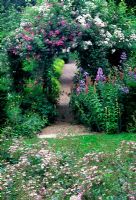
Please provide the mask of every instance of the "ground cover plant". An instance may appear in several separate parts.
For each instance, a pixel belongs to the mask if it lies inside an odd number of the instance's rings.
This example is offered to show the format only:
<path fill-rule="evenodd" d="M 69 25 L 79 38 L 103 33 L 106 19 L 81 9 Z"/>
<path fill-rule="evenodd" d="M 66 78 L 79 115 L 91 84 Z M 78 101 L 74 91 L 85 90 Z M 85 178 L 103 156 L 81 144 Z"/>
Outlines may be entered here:
<path fill-rule="evenodd" d="M 122 141 L 117 148 L 116 146 L 112 153 L 107 151 L 103 152 L 98 150 L 98 151 L 93 152 L 92 147 L 88 148 L 87 152 L 84 151 L 83 155 L 79 157 L 79 152 L 73 151 L 68 151 L 73 149 L 73 147 L 69 145 L 63 152 L 59 150 L 55 151 L 50 146 L 47 141 L 43 141 L 39 140 L 34 143 L 30 141 L 25 143 L 23 139 L 6 140 L 5 143 L 1 138 L 1 187 L 0 185 L 1 193 L 1 199 L 27 199 L 75 199 L 117 199 L 115 198 L 124 199 L 135 199 L 135 151 L 136 146 L 135 142 L 129 141 Z M 94 140 L 90 136 L 85 136 L 90 138 L 90 142 Z M 82 142 L 83 136 L 78 139 Z M 80 152 L 79 142 L 78 140 L 78 149 Z M 71 139 L 65 139 L 71 143 Z M 130 139 L 134 137 L 131 134 Z M 72 139 L 74 144 L 76 142 Z"/>

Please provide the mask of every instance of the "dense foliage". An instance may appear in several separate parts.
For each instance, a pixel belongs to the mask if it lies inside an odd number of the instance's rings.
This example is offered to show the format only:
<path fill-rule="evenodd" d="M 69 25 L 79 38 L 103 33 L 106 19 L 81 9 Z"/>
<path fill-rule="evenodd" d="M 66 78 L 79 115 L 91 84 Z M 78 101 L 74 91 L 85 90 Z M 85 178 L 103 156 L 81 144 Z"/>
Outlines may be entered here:
<path fill-rule="evenodd" d="M 35 5 L 36 4 L 36 0 L 18 0 L 20 1 L 14 0 L 7 0 L 9 1 L 2 0 L 1 3 L 5 9 L 7 9 L 12 5 L 13 6 L 18 10 L 22 10 L 22 8 L 30 5 Z"/>
<path fill-rule="evenodd" d="M 16 29 L 19 25 L 21 17 L 21 13 L 20 13 L 13 7 L 10 5 L 6 10 L 2 4 L 2 2 L 0 2 L 0 44 L 2 40 L 2 39 L 7 36 L 8 36 L 10 32 Z M 17 15 L 17 19 L 16 17 Z"/>
<path fill-rule="evenodd" d="M 56 115 L 56 103 L 60 90 L 60 84 L 58 80 L 61 74 L 64 63 L 62 59 L 56 59 L 60 51 L 60 54 L 64 48 L 74 40 L 79 30 L 75 29 L 75 25 L 67 20 L 60 14 L 56 20 L 56 11 L 52 11 L 48 10 L 48 5 L 45 5 L 45 11 L 38 8 L 29 8 L 24 14 L 22 18 L 23 22 L 21 22 L 20 26 L 15 33 L 11 33 L 3 42 L 3 52 L 1 56 L 1 65 L 7 65 L 7 69 L 1 68 L 1 91 L 5 93 L 2 96 L 2 100 L 4 107 L 2 108 L 4 117 L 1 119 L 7 118 L 8 125 L 3 130 L 4 134 L 9 127 L 12 131 L 9 134 L 20 135 L 31 135 L 39 131 L 43 127 L 53 121 Z M 34 19 L 30 20 L 32 12 L 33 12 Z M 28 22 L 25 21 L 27 16 Z M 71 36 L 71 32 L 73 32 L 73 36 Z M 8 76 L 9 81 L 6 80 Z"/>
<path fill-rule="evenodd" d="M 55 1 L 43 2 L 39 1 L 38 5 L 26 7 L 21 13 L 13 7 L 8 7 L 6 11 L 1 3 L 1 13 L 2 18 L 1 25 L 2 29 L 1 38 L 0 71 L 1 76 L 0 81 L 0 87 L 1 111 L 2 115 L 1 122 L 4 128 L 2 131 L 5 133 L 7 129 L 11 129 L 11 135 L 31 135 L 37 132 L 44 126 L 48 124 L 54 120 L 56 115 L 56 105 L 60 89 L 60 84 L 58 80 L 64 63 L 57 58 L 70 52 L 76 52 L 78 66 L 83 68 L 86 74 L 83 81 L 81 76 L 75 86 L 79 95 L 74 94 L 72 101 L 73 110 L 78 114 L 79 121 L 89 126 L 94 130 L 100 131 L 104 130 L 113 133 L 123 130 L 131 129 L 135 130 L 135 110 L 134 102 L 135 94 L 135 80 L 128 81 L 129 77 L 128 74 L 130 66 L 135 76 L 135 59 L 136 39 L 135 30 L 136 28 L 134 11 L 128 11 L 126 4 L 122 1 L 118 6 L 112 1 L 108 2 L 104 0 L 83 1 L 77 2 L 76 0 L 68 1 Z M 89 87 L 89 82 L 85 79 L 88 75 L 91 79 L 91 85 L 100 81 L 95 78 L 98 69 L 103 70 L 105 84 L 101 83 L 95 85 L 95 94 L 93 91 L 93 86 Z M 120 88 L 129 90 L 129 94 L 125 95 L 120 92 Z M 19 15 L 18 21 L 14 23 L 16 13 Z M 121 79 L 117 78 L 122 74 L 127 77 Z M 130 81 L 134 83 L 134 85 L 129 85 Z M 82 107 L 82 112 L 77 108 Z M 10 21 L 8 25 L 6 20 Z M 30 124 L 34 124 L 33 128 Z M 130 102 L 127 108 L 128 101 Z"/>
<path fill-rule="evenodd" d="M 103 73 L 102 68 L 99 68 L 94 81 L 90 78 L 88 73 L 81 68 L 77 74 L 76 73 L 73 94 L 71 98 L 71 106 L 75 114 L 75 118 L 81 123 L 88 126 L 93 131 L 104 131 L 108 133 L 117 133 L 121 131 L 131 131 L 135 132 L 136 128 L 135 123 L 136 122 L 135 118 L 135 114 L 136 107 L 135 103 L 136 93 L 136 85 L 135 72 L 132 70 L 126 73 L 129 73 L 125 75 L 122 73 L 116 74 L 116 76 L 112 76 L 112 74 L 106 77 Z"/>
<path fill-rule="evenodd" d="M 132 1 L 126 0 L 125 1 L 125 2 L 128 6 L 129 7 L 131 8 L 136 7 L 136 3 L 135 0 L 130 0 Z M 121 1 L 120 0 L 116 0 L 116 1 L 118 5 Z"/>
<path fill-rule="evenodd" d="M 134 134 L 107 135 L 118 133 L 122 131 L 136 132 L 136 36 L 135 9 L 130 9 L 131 5 L 133 7 L 135 2 L 126 0 L 127 4 L 122 1 L 117 0 L 117 5 L 114 1 L 98 0 L 36 0 L 7 0 L 9 1 L 1 0 L 0 6 L 0 119 L 0 200 L 43 200 L 118 200 L 135 200 L 136 192 L 135 178 L 136 170 L 135 163 L 136 143 L 130 140 L 134 138 Z M 58 146 L 57 152 L 54 140 L 49 140 L 52 147 L 45 141 L 37 139 L 34 144 L 28 138 L 24 141 L 20 136 L 32 137 L 54 121 L 57 115 L 57 103 L 61 89 L 60 78 L 64 64 L 63 57 L 66 61 L 71 53 L 76 59 L 79 70 L 75 75 L 73 84 L 70 104 L 77 121 L 89 127 L 91 131 L 104 132 L 109 134 L 81 136 L 83 140 L 81 145 L 79 138 L 63 138 Z M 122 137 L 130 141 L 128 142 L 122 140 Z M 112 152 L 113 147 L 115 145 L 116 151 Z M 102 151 L 98 150 L 97 146 L 101 147 Z M 105 149 L 110 149 L 110 152 L 105 152 Z M 122 141 L 118 148 L 119 141 Z M 108 136 L 108 140 L 103 139 Z M 116 139 L 116 144 L 113 145 Z M 58 139 L 55 140 L 59 143 Z"/>
<path fill-rule="evenodd" d="M 111 1 L 108 5 L 106 1 L 100 4 L 96 0 L 90 3 L 87 1 L 82 4 L 80 11 L 80 15 L 76 16 L 76 20 L 84 27 L 82 33 L 82 40 L 77 46 L 79 69 L 79 71 L 75 78 L 74 92 L 71 100 L 71 106 L 78 121 L 90 127 L 94 131 L 105 131 L 109 133 L 116 133 L 123 130 L 135 131 L 135 112 L 136 108 L 134 102 L 136 90 L 135 83 L 136 83 L 135 74 L 136 76 L 135 67 L 135 56 L 136 42 L 134 13 L 129 13 L 126 6 L 123 1 L 117 6 Z"/>

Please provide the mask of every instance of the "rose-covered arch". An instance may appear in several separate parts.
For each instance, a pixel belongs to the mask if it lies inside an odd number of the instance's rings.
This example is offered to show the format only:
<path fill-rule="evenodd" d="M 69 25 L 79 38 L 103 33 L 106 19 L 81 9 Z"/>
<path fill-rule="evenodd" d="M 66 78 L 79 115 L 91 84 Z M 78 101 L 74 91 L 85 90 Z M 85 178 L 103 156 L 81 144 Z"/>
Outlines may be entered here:
<path fill-rule="evenodd" d="M 16 72 L 13 70 L 13 79 L 19 72 L 19 83 L 22 76 L 23 77 L 30 78 L 33 73 L 39 71 L 39 76 L 43 81 L 43 88 L 47 81 L 48 83 L 49 77 L 49 73 L 52 69 L 52 65 L 54 58 L 60 55 L 64 52 L 69 52 L 74 46 L 78 41 L 82 34 L 80 26 L 75 22 L 70 21 L 61 16 L 55 16 L 49 17 L 47 22 L 42 12 L 40 14 L 36 16 L 33 23 L 29 22 L 24 22 L 20 24 L 20 28 L 16 30 L 15 34 L 11 38 L 7 40 L 7 48 L 11 63 L 11 68 L 16 66 L 18 68 Z M 26 67 L 27 63 L 33 66 Z M 36 83 L 39 80 L 35 80 Z"/>

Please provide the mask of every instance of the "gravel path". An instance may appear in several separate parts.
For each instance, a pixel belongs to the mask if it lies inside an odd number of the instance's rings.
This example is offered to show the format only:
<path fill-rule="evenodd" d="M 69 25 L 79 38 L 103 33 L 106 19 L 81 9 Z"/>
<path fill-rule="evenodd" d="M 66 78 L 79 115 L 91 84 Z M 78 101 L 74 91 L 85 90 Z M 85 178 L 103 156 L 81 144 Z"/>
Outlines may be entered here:
<path fill-rule="evenodd" d="M 72 87 L 72 84 L 73 78 L 77 70 L 77 68 L 75 64 L 76 63 L 73 63 L 69 64 L 65 64 L 65 67 L 64 65 L 62 76 L 60 77 L 61 87 L 61 92 L 57 107 L 59 114 L 57 121 L 60 122 L 58 121 L 69 122 L 73 122 L 73 116 L 69 106 L 70 99 L 70 95 Z"/>
<path fill-rule="evenodd" d="M 81 125 L 75 125 L 74 122 L 74 118 L 71 111 L 69 107 L 70 97 L 70 95 L 73 83 L 73 78 L 77 70 L 76 64 L 75 63 L 71 63 L 69 64 L 65 64 L 62 75 L 60 78 L 61 84 L 61 90 L 60 97 L 58 101 L 58 105 L 57 107 L 59 114 L 58 119 L 57 117 L 56 123 L 43 129 L 41 133 L 40 133 L 38 137 L 41 138 L 53 138 L 66 136 L 77 135 L 89 134 L 89 133 L 88 129 Z"/>

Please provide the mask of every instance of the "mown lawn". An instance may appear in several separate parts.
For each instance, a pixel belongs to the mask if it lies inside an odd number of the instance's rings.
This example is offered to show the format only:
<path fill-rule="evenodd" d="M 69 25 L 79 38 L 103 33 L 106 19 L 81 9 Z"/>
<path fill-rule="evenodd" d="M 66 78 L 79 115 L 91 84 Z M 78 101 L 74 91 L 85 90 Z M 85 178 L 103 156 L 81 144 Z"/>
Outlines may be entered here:
<path fill-rule="evenodd" d="M 120 134 L 113 135 L 101 134 L 90 135 L 71 137 L 66 137 L 62 139 L 46 139 L 48 142 L 51 148 L 53 147 L 54 150 L 58 152 L 59 151 L 71 151 L 75 153 L 78 157 L 82 157 L 85 154 L 89 152 L 99 151 L 108 152 L 114 152 L 114 150 L 118 148 L 118 147 L 122 140 L 129 141 L 136 141 L 136 134 L 134 133 L 122 133 Z M 31 144 L 36 142 L 40 139 L 34 138 L 32 139 L 26 139 L 25 142 L 29 144 Z M 43 140 L 45 140 L 44 138 Z"/>

